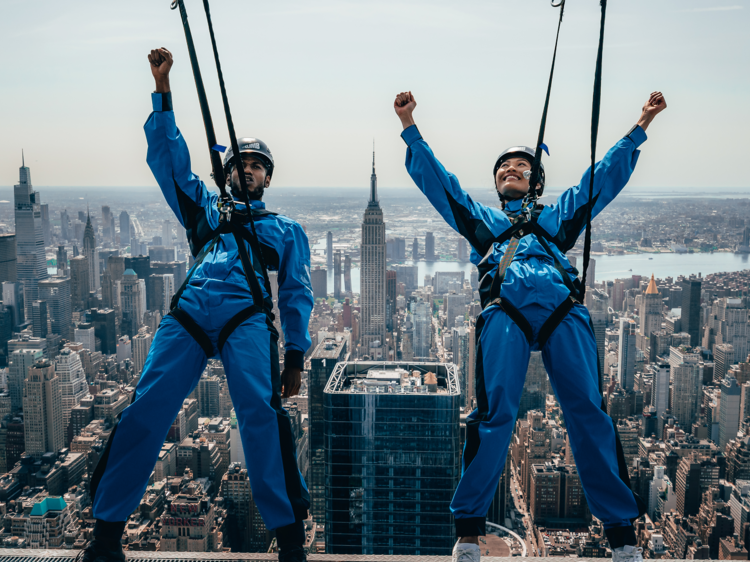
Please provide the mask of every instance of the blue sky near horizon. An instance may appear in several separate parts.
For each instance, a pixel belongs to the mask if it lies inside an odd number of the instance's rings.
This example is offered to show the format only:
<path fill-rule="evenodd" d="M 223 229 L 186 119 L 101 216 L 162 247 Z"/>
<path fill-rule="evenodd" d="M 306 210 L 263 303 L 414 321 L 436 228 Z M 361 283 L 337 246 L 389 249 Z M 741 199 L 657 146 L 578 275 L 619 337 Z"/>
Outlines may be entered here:
<path fill-rule="evenodd" d="M 265 4 L 226 0 L 212 2 L 212 14 L 238 134 L 262 137 L 271 146 L 278 164 L 274 185 L 303 188 L 365 186 L 369 180 L 372 138 L 376 141 L 379 184 L 385 187 L 413 186 L 403 166 L 404 146 L 392 104 L 396 92 L 410 89 L 419 101 L 415 117 L 422 133 L 442 161 L 469 188 L 491 187 L 491 168 L 497 153 L 511 144 L 534 144 L 541 112 L 558 14 L 546 0 L 408 1 L 279 0 Z M 141 128 L 148 115 L 153 83 L 145 56 L 151 47 L 166 46 L 176 55 L 172 81 L 177 121 L 191 148 L 194 170 L 206 180 L 209 172 L 203 127 L 178 12 L 169 10 L 169 1 L 139 0 L 120 2 L 4 0 L 0 31 L 0 124 L 0 185 L 16 183 L 22 147 L 35 185 L 84 186 L 149 186 L 155 183 L 145 162 L 145 139 Z M 665 189 L 687 186 L 709 189 L 750 186 L 743 165 L 748 147 L 750 72 L 749 2 L 745 0 L 659 0 L 609 0 L 599 150 L 600 155 L 634 124 L 650 91 L 663 90 L 670 106 L 651 126 L 631 187 Z M 600 4 L 595 0 L 570 0 L 566 7 L 546 139 L 553 155 L 545 160 L 550 186 L 574 185 L 587 165 L 592 87 Z M 186 0 L 220 143 L 226 140 L 226 131 L 201 1 Z"/>

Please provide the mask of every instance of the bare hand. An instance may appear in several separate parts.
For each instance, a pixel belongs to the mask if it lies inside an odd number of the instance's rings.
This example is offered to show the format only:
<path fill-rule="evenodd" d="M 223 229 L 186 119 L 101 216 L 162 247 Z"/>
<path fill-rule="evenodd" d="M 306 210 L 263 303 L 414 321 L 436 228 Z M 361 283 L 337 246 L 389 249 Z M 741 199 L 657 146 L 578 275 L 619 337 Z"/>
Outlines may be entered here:
<path fill-rule="evenodd" d="M 281 398 L 289 398 L 298 394 L 301 386 L 301 368 L 285 367 L 281 374 L 282 389 Z"/>
<path fill-rule="evenodd" d="M 169 73 L 173 64 L 173 58 L 171 53 L 165 48 L 153 49 L 148 56 L 152 73 L 156 83 L 156 91 L 162 93 L 169 92 Z"/>
<path fill-rule="evenodd" d="M 652 93 L 642 109 L 642 115 L 638 122 L 639 125 L 645 130 L 654 118 L 657 115 L 667 107 L 665 99 L 661 92 L 656 91 Z"/>
<path fill-rule="evenodd" d="M 412 115 L 417 104 L 415 99 L 411 92 L 402 92 L 396 96 L 394 103 L 394 109 L 403 124 L 404 129 L 415 124 Z"/>

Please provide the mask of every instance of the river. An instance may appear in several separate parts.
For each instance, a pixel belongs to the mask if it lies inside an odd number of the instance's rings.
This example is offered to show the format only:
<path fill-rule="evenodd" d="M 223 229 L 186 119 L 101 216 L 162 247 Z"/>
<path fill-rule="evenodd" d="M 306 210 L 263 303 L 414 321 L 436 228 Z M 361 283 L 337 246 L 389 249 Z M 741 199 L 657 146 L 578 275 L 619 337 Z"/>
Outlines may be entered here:
<path fill-rule="evenodd" d="M 594 256 L 596 281 L 610 280 L 636 275 L 650 276 L 653 272 L 656 278 L 675 277 L 682 275 L 699 274 L 704 276 L 711 273 L 739 271 L 750 268 L 750 255 L 721 252 L 711 254 L 705 253 L 683 254 L 666 253 L 653 255 L 645 254 L 613 255 Z M 428 262 L 418 261 L 418 282 L 422 287 L 426 273 L 432 275 L 438 271 L 451 272 L 464 270 L 468 278 L 474 266 L 470 263 L 450 262 Z M 359 292 L 360 276 L 358 268 L 353 268 L 351 274 L 353 292 Z M 328 271 L 328 292 L 333 292 L 333 271 Z M 413 261 L 405 261 L 405 265 L 413 265 Z M 345 288 L 342 280 L 342 293 Z M 578 256 L 579 266 L 582 259 Z"/>

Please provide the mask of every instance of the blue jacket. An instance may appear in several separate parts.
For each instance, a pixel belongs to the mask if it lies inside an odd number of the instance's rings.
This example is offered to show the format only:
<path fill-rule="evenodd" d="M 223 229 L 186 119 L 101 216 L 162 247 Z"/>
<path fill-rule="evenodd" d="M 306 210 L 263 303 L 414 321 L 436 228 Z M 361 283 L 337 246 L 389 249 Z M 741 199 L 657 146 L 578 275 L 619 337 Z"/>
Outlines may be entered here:
<path fill-rule="evenodd" d="M 195 257 L 202 249 L 197 243 L 205 244 L 205 235 L 219 226 L 218 194 L 207 189 L 203 181 L 191 171 L 189 151 L 185 141 L 176 125 L 170 94 L 152 93 L 153 111 L 144 126 L 148 144 L 147 161 L 169 205 L 186 231 Z M 286 345 L 285 365 L 303 368 L 304 354 L 311 345 L 308 329 L 309 319 L 314 303 L 310 277 L 310 255 L 308 239 L 302 227 L 294 221 L 281 215 L 267 215 L 256 218 L 255 224 L 265 263 L 269 270 L 278 272 L 278 304 Z M 252 295 L 243 271 L 236 242 L 232 234 L 222 234 L 221 239 L 194 272 L 182 298 L 190 298 L 191 292 L 204 290 L 212 285 L 217 289 L 245 299 L 248 305 L 252 304 Z M 261 271 L 256 271 L 264 296 L 268 297 Z M 265 208 L 263 201 L 250 201 L 252 208 Z M 244 205 L 237 203 L 237 209 L 244 209 Z M 253 254 L 248 244 L 248 253 Z"/>
<path fill-rule="evenodd" d="M 480 278 L 480 295 L 484 307 L 489 300 L 489 288 L 509 241 L 501 243 L 492 242 L 512 226 L 506 212 L 497 207 L 489 207 L 475 201 L 461 187 L 456 177 L 445 169 L 422 138 L 416 125 L 403 130 L 402 137 L 407 144 L 406 167 L 412 179 L 450 226 L 467 239 L 472 247 L 471 262 L 478 266 Z M 570 294 L 549 256 L 537 239 L 536 235 L 532 234 L 521 239 L 513 262 L 506 272 L 502 290 L 504 296 L 510 294 L 516 308 L 546 300 L 552 309 Z M 565 258 L 565 253 L 574 246 L 579 235 L 585 229 L 590 176 L 590 167 L 584 174 L 579 184 L 564 191 L 554 204 L 544 207 L 538 218 L 538 224 L 547 234 L 551 249 L 574 281 L 579 273 Z M 638 126 L 616 144 L 595 167 L 592 218 L 598 215 L 626 185 L 636 165 L 639 153 L 637 149 L 647 138 L 644 130 Z M 522 200 L 507 202 L 506 211 L 513 216 L 520 211 Z M 540 265 L 530 269 L 521 265 L 534 257 Z M 531 271 L 535 279 L 528 279 Z"/>

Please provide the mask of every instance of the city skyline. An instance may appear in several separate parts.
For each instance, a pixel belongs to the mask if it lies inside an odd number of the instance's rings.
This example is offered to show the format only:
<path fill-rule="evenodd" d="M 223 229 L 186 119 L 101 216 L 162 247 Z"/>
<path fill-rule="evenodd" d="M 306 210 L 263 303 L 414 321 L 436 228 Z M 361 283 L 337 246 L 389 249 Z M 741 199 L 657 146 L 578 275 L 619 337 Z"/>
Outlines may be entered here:
<path fill-rule="evenodd" d="M 364 4 L 327 0 L 314 6 L 295 0 L 279 5 L 213 5 L 212 11 L 225 68 L 240 69 L 244 62 L 234 38 L 243 36 L 248 22 L 262 22 L 252 28 L 268 62 L 266 79 L 260 88 L 241 71 L 225 72 L 238 134 L 260 137 L 270 145 L 278 162 L 273 186 L 357 186 L 373 135 L 379 144 L 381 186 L 412 187 L 403 167 L 404 149 L 392 103 L 397 92 L 410 89 L 418 99 L 417 122 L 437 154 L 466 187 L 491 187 L 490 170 L 498 153 L 510 145 L 533 144 L 539 124 L 558 14 L 547 2 L 523 3 L 472 1 L 457 5 L 422 0 L 401 5 L 385 0 Z M 34 5 L 10 1 L 0 26 L 0 63 L 12 80 L 0 93 L 0 117 L 10 134 L 0 139 L 0 184 L 13 185 L 17 154 L 24 148 L 39 185 L 154 185 L 146 163 L 142 125 L 150 110 L 151 78 L 146 57 L 150 49 L 164 45 L 176 55 L 172 83 L 178 122 L 196 156 L 205 138 L 179 15 L 161 3 L 139 0 L 123 5 L 92 5 L 84 0 L 60 4 L 47 0 Z M 750 77 L 742 71 L 749 40 L 745 32 L 750 12 L 745 2 L 714 3 L 636 0 L 609 4 L 605 42 L 600 155 L 630 128 L 650 91 L 663 90 L 671 109 L 651 130 L 631 186 L 671 187 L 689 184 L 706 188 L 748 186 L 741 170 L 730 167 L 719 177 L 711 167 L 693 165 L 697 138 L 720 139 L 726 159 L 741 162 L 750 113 L 744 101 Z M 599 4 L 592 2 L 566 5 L 547 132 L 552 157 L 545 159 L 550 185 L 573 185 L 587 166 L 592 82 L 595 62 Z M 220 98 L 200 3 L 187 3 L 213 115 L 219 114 Z M 194 157 L 196 173 L 209 179 L 209 159 Z M 505 61 L 521 62 L 508 89 Z M 219 143 L 228 145 L 224 124 L 215 118 Z M 335 173 L 318 162 L 336 153 Z M 26 45 L 23 59 L 12 55 L 20 40 Z M 116 174 L 110 155 L 117 154 Z"/>

